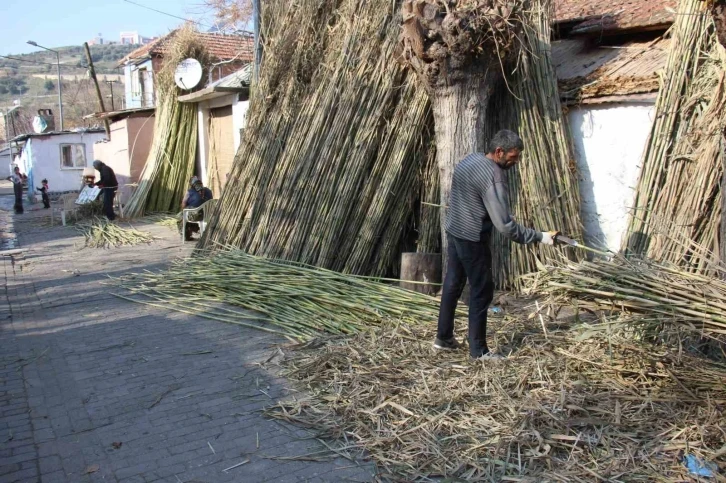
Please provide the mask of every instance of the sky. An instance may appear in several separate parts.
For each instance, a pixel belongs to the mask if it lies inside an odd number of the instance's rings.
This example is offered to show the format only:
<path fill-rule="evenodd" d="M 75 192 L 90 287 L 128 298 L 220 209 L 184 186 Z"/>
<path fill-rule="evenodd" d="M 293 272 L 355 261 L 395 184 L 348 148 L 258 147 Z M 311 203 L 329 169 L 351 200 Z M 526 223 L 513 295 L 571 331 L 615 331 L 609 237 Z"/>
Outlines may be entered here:
<path fill-rule="evenodd" d="M 26 43 L 29 39 L 48 48 L 72 45 L 81 45 L 101 33 L 104 39 L 118 41 L 120 31 L 137 31 L 140 35 L 151 37 L 163 35 L 184 22 L 182 20 L 151 11 L 123 0 L 24 0 L 0 0 L 2 4 L 0 19 L 0 55 L 8 55 L 26 53 L 41 50 Z M 203 0 L 132 0 L 135 2 L 180 17 L 192 19 L 207 24 L 211 24 L 212 17 L 203 5 Z M 207 30 L 208 26 L 199 26 L 200 30 Z"/>

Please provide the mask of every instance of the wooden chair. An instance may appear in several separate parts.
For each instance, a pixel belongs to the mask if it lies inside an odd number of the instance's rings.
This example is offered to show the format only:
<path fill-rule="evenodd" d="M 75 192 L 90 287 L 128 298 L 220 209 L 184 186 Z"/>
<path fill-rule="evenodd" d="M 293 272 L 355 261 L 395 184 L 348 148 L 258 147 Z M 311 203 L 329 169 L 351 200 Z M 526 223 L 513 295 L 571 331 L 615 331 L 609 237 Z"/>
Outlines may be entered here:
<path fill-rule="evenodd" d="M 217 200 L 213 199 L 207 201 L 197 208 L 187 208 L 182 211 L 182 228 L 181 232 L 182 242 L 185 243 L 185 229 L 187 223 L 195 223 L 199 224 L 200 230 L 200 235 L 202 235 L 207 224 L 208 217 L 209 217 L 216 204 Z M 202 212 L 202 221 L 189 221 L 189 215 Z"/>

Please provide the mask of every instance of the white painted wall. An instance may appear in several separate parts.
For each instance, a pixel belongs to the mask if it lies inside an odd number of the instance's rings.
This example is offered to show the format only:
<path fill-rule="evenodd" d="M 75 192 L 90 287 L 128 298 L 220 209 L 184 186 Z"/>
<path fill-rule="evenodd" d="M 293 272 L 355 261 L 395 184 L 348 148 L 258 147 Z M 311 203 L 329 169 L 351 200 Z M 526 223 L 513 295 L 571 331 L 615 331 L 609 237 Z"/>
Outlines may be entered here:
<path fill-rule="evenodd" d="M 604 247 L 618 252 L 627 227 L 629 211 L 633 204 L 635 188 L 640 171 L 641 159 L 653 121 L 654 103 L 612 103 L 614 104 L 586 105 L 570 109 L 568 116 L 580 177 L 581 213 L 585 231 L 585 242 L 591 246 Z"/>
<path fill-rule="evenodd" d="M 152 60 L 150 59 L 138 64 L 129 63 L 124 66 L 125 109 L 146 107 L 150 107 L 154 105 L 153 98 L 154 100 L 153 65 Z M 149 74 L 145 79 L 144 86 L 145 92 L 143 97 L 138 77 L 140 69 L 145 69 Z"/>
<path fill-rule="evenodd" d="M 23 165 L 29 178 L 29 186 L 35 187 L 40 185 L 42 178 L 48 178 L 51 192 L 80 190 L 81 180 L 83 168 L 61 169 L 61 150 L 60 145 L 70 143 L 85 143 L 86 166 L 92 166 L 93 159 L 94 145 L 97 141 L 105 138 L 105 132 L 92 133 L 71 133 L 29 138 L 23 153 Z"/>
<path fill-rule="evenodd" d="M 246 127 L 246 118 L 249 106 L 249 100 L 239 101 L 237 94 L 234 98 L 233 109 L 233 126 L 235 135 L 234 140 L 234 149 L 236 154 L 241 142 L 241 130 Z"/>

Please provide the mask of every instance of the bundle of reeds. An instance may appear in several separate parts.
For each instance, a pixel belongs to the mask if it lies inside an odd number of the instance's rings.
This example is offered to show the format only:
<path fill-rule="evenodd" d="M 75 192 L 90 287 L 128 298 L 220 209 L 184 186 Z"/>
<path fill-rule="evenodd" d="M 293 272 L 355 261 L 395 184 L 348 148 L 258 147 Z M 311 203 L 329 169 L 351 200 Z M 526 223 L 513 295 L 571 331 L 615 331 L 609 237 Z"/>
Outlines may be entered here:
<path fill-rule="evenodd" d="M 430 120 L 428 97 L 394 59 L 399 27 L 398 10 L 387 0 L 360 3 L 352 0 L 337 2 L 286 2 L 279 0 L 267 3 L 263 19 L 266 59 L 260 80 L 253 93 L 246 131 L 227 186 L 202 240 L 202 247 L 213 248 L 216 243 L 230 243 L 256 255 L 300 261 L 349 273 L 381 275 L 395 271 L 402 238 L 413 215 L 417 174 L 427 145 L 422 141 Z"/>
<path fill-rule="evenodd" d="M 712 19 L 707 4 L 696 0 L 682 0 L 672 31 L 671 47 L 656 106 L 655 118 L 644 156 L 632 214 L 623 248 L 633 253 L 661 261 L 673 263 L 695 272 L 709 273 L 714 260 L 705 258 L 709 253 L 693 249 L 680 241 L 686 239 L 713 252 L 718 252 L 718 231 L 721 219 L 721 183 L 723 156 L 722 134 L 726 121 L 726 88 L 724 74 L 726 59 L 723 47 L 717 42 Z"/>
<path fill-rule="evenodd" d="M 682 459 L 684 451 L 721 468 L 726 462 L 723 439 L 726 368 L 697 357 L 611 335 L 590 334 L 581 328 L 550 329 L 545 336 L 534 320 L 525 326 L 526 314 L 491 325 L 490 330 L 509 357 L 504 362 L 470 362 L 466 351 L 433 354 L 429 346 L 434 326 L 413 326 L 403 323 L 377 328 L 354 337 L 318 340 L 285 350 L 284 375 L 297 380 L 308 397 L 281 402 L 266 411 L 269 416 L 302 425 L 321 437 L 341 439 L 338 445 L 331 445 L 331 452 L 361 452 L 377 462 L 381 478 L 392 481 L 563 481 L 627 481 L 632 482 L 691 481 Z"/>
<path fill-rule="evenodd" d="M 188 187 L 188 181 L 194 171 L 197 142 L 197 110 L 195 104 L 177 102 L 181 91 L 174 83 L 173 73 L 179 62 L 187 58 L 195 58 L 204 66 L 209 65 L 209 56 L 203 44 L 199 41 L 193 28 L 187 25 L 174 33 L 165 50 L 163 66 L 154 79 L 157 101 L 153 143 L 137 187 L 125 208 L 125 214 L 131 218 L 141 217 L 146 212 L 174 211 L 180 208 L 182 198 Z"/>
<path fill-rule="evenodd" d="M 682 324 L 707 336 L 725 340 L 726 330 L 726 283 L 721 279 L 691 272 L 673 265 L 646 260 L 617 256 L 610 260 L 600 259 L 575 263 L 565 261 L 541 267 L 543 271 L 530 275 L 528 290 L 533 293 L 548 293 L 576 300 L 581 307 L 612 312 L 621 312 L 661 317 L 666 322 Z"/>
<path fill-rule="evenodd" d="M 75 225 L 77 230 L 81 232 L 85 237 L 85 246 L 93 248 L 105 248 L 136 245 L 143 243 L 149 244 L 153 241 L 153 237 L 150 233 L 139 231 L 133 228 L 123 228 L 116 224 L 102 217 L 93 217 L 88 221 L 82 222 Z"/>
<path fill-rule="evenodd" d="M 301 340 L 325 333 L 334 334 L 346 334 L 355 333 L 389 319 L 434 323 L 438 316 L 438 303 L 435 298 L 382 283 L 375 279 L 353 276 L 289 261 L 269 259 L 249 255 L 239 250 L 216 251 L 203 261 L 198 258 L 178 261 L 169 270 L 157 273 L 145 272 L 122 277 L 115 282 L 124 290 L 118 296 L 136 302 L 160 306 L 214 320 L 251 327 Z"/>
<path fill-rule="evenodd" d="M 432 142 L 430 146 L 426 161 L 421 170 L 420 189 L 420 204 L 418 220 L 418 232 L 416 248 L 418 253 L 440 253 L 441 245 L 441 226 L 440 217 L 441 211 L 439 203 L 440 195 L 439 178 L 439 170 L 436 161 L 435 146 Z"/>
<path fill-rule="evenodd" d="M 557 78 L 551 56 L 550 40 L 553 3 L 546 1 L 534 1 L 527 16 L 522 37 L 524 46 L 515 69 L 498 88 L 499 95 L 492 95 L 492 105 L 489 110 L 492 114 L 491 134 L 500 129 L 518 130 L 525 147 L 520 164 L 509 172 L 510 201 L 512 213 L 519 223 L 541 230 L 559 230 L 577 239 L 581 239 L 580 199 L 577 175 L 566 120 L 563 115 L 558 91 Z M 554 249 L 543 245 L 525 246 L 512 243 L 497 234 L 493 241 L 493 258 L 495 282 L 501 288 L 520 288 L 520 276 L 537 270 L 537 259 L 549 259 L 555 255 Z M 570 252 L 574 260 L 579 253 Z"/>

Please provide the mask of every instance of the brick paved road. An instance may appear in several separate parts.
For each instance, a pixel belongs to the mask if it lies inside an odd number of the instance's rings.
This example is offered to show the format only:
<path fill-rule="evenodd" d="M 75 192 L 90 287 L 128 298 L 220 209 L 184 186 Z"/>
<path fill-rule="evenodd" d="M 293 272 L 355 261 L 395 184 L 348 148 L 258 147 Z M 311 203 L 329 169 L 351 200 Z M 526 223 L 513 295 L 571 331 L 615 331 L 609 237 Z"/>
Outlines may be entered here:
<path fill-rule="evenodd" d="M 17 232 L 18 245 L 26 251 L 19 257 L 0 257 L 0 274 L 7 281 L 0 292 L 0 482 L 24 482 L 224 482 L 371 481 L 374 470 L 372 465 L 340 459 L 323 462 L 275 459 L 270 457 L 303 455 L 322 450 L 322 445 L 302 430 L 264 419 L 258 411 L 274 399 L 291 395 L 291 389 L 262 366 L 278 339 L 264 333 L 124 301 L 110 295 L 111 288 L 100 283 L 105 277 L 139 269 L 161 267 L 172 258 L 185 255 L 192 246 L 181 247 L 173 230 L 152 224 L 143 228 L 165 238 L 147 246 L 107 250 L 81 249 L 82 240 L 71 227 L 46 226 L 48 211 L 32 211 L 15 218 L 6 211 L 0 211 L 0 230 Z M 246 460 L 250 462 L 228 471 L 223 470 Z M 1 200 L 0 207 L 8 208 L 7 199 Z"/>

